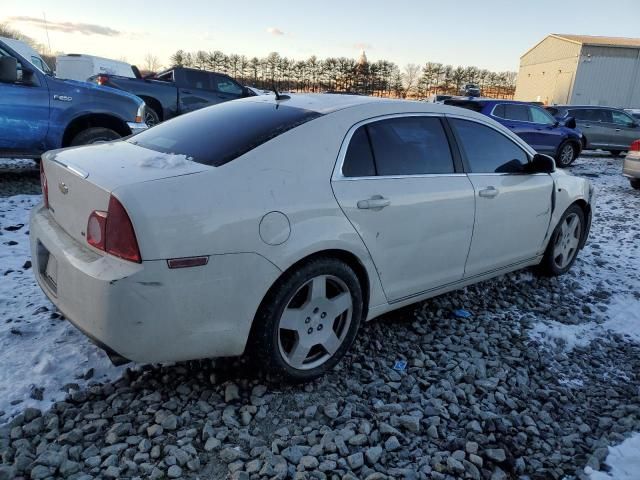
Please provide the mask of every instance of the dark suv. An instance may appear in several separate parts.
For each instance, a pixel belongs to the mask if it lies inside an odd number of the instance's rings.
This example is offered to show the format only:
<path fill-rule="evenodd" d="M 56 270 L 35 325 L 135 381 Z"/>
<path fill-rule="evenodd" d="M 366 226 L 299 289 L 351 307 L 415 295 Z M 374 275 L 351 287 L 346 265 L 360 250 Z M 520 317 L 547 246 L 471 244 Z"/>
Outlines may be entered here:
<path fill-rule="evenodd" d="M 609 107 L 554 105 L 545 108 L 556 118 L 561 121 L 569 116 L 575 118 L 577 125 L 583 133 L 583 149 L 600 149 L 609 151 L 612 155 L 616 156 L 630 148 L 631 143 L 640 138 L 640 121 L 634 118 L 623 110 Z"/>
<path fill-rule="evenodd" d="M 575 120 L 569 118 L 559 121 L 542 108 L 533 104 L 507 100 L 485 99 L 451 99 L 444 102 L 445 104 L 467 108 L 485 114 L 510 129 L 524 140 L 539 153 L 547 154 L 554 157 L 558 167 L 567 167 L 576 159 L 582 148 L 581 132 L 575 129 Z"/>

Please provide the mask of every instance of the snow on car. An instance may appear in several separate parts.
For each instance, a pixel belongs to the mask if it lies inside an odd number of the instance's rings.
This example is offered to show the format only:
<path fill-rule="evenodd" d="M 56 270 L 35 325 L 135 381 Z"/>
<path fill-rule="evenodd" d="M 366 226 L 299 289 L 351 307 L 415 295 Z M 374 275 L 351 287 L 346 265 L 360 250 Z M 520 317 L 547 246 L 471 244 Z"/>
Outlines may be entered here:
<path fill-rule="evenodd" d="M 44 203 L 33 210 L 30 227 L 31 249 L 37 281 L 50 299 L 71 322 L 119 361 L 160 362 L 243 354 L 246 349 L 275 374 L 299 380 L 313 379 L 335 365 L 353 342 L 360 323 L 400 307 L 501 274 L 537 264 L 545 274 L 558 275 L 569 271 L 589 232 L 594 192 L 588 181 L 555 170 L 552 158 L 537 154 L 517 136 L 484 115 L 444 105 L 337 95 L 301 95 L 285 99 L 264 96 L 220 104 L 174 119 L 124 141 L 46 153 L 42 163 Z"/>

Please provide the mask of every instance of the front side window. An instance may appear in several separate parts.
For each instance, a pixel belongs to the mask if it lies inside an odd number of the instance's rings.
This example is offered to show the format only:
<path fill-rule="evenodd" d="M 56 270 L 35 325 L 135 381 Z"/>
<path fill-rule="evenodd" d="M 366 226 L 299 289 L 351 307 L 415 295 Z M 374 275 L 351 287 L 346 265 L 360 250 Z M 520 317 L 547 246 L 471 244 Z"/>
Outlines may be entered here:
<path fill-rule="evenodd" d="M 510 120 L 519 121 L 530 121 L 528 108 L 526 105 L 514 104 L 504 104 L 504 110 L 505 114 L 503 118 Z"/>
<path fill-rule="evenodd" d="M 544 110 L 538 107 L 529 107 L 530 111 L 531 119 L 532 122 L 540 124 L 551 125 L 555 124 L 555 119 L 548 113 Z"/>
<path fill-rule="evenodd" d="M 471 121 L 456 119 L 451 119 L 450 122 L 456 134 L 461 149 L 467 160 L 471 173 L 522 173 L 529 160 L 525 151 L 509 138 L 490 127 Z"/>
<path fill-rule="evenodd" d="M 164 153 L 184 155 L 195 162 L 218 167 L 239 157 L 287 131 L 321 116 L 318 112 L 299 108 L 260 102 L 230 101 L 177 117 L 131 137 L 128 142 L 141 147 Z"/>
<path fill-rule="evenodd" d="M 228 78 L 219 76 L 216 76 L 217 90 L 221 92 L 240 96 L 243 92 L 242 87 L 235 82 Z"/>
<path fill-rule="evenodd" d="M 611 111 L 613 123 L 625 127 L 633 127 L 634 123 L 633 119 L 625 113 L 613 110 Z"/>

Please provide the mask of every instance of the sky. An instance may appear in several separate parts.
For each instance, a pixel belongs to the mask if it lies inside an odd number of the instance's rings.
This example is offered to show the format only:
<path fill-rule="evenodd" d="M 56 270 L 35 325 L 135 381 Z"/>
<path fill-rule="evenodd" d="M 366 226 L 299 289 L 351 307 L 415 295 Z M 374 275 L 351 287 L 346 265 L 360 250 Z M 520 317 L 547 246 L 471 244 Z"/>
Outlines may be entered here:
<path fill-rule="evenodd" d="M 274 51 L 291 58 L 342 56 L 357 58 L 363 48 L 370 60 L 387 59 L 402 67 L 409 63 L 423 64 L 430 61 L 454 65 L 475 66 L 497 71 L 517 70 L 520 56 L 550 33 L 639 37 L 640 0 L 615 0 L 615 5 L 601 0 L 541 0 L 531 1 L 511 0 L 455 0 L 448 2 L 425 0 L 362 1 L 328 0 L 314 2 L 281 0 L 275 2 L 248 0 L 234 2 L 210 0 L 99 1 L 43 0 L 0 0 L 0 23 L 6 23 L 56 52 L 92 54 L 126 61 L 142 66 L 145 54 L 152 53 L 167 67 L 174 51 L 217 50 L 260 57 Z M 47 20 L 48 32 L 43 26 Z"/>

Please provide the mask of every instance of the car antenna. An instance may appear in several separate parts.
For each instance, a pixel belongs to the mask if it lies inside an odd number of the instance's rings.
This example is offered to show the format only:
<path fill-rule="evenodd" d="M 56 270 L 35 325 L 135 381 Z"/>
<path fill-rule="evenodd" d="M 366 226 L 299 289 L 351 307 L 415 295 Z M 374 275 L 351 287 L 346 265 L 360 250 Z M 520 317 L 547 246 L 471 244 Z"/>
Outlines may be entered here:
<path fill-rule="evenodd" d="M 281 100 L 285 100 L 290 99 L 290 96 L 286 95 L 280 94 L 277 89 L 275 83 L 274 83 L 272 87 L 272 89 L 275 95 L 275 97 L 277 101 Z"/>

